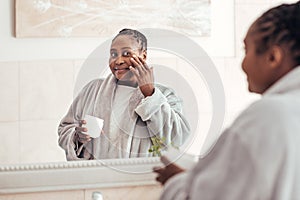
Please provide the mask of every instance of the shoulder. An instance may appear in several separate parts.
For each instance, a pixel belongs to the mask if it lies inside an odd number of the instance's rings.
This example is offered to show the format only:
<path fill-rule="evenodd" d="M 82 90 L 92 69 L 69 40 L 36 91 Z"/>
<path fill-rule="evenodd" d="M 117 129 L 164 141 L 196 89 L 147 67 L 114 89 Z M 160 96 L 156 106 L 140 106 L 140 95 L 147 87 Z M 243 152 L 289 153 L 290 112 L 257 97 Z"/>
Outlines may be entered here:
<path fill-rule="evenodd" d="M 176 94 L 175 90 L 174 90 L 171 88 L 162 84 L 155 83 L 155 88 L 159 90 L 159 92 L 155 92 L 157 97 L 157 95 L 162 96 L 164 96 L 171 105 L 176 104 L 180 105 L 181 103 L 182 105 L 183 100 Z"/>
<path fill-rule="evenodd" d="M 84 86 L 80 91 L 80 92 L 77 96 L 82 98 L 83 97 L 87 97 L 91 95 L 96 94 L 100 87 L 104 81 L 104 79 L 100 78 L 98 78 L 90 81 L 86 84 Z"/>
<path fill-rule="evenodd" d="M 91 81 L 87 84 L 85 85 L 89 87 L 100 85 L 99 84 L 101 85 L 103 83 L 104 79 L 102 78 L 98 78 L 96 79 L 95 79 Z"/>
<path fill-rule="evenodd" d="M 244 138 L 255 138 L 255 136 L 262 139 L 264 138 L 266 139 L 270 136 L 278 136 L 278 139 L 290 132 L 291 119 L 291 115 L 293 115 L 293 112 L 288 104 L 288 100 L 279 94 L 278 96 L 263 97 L 261 100 L 257 101 L 252 104 L 239 115 L 230 127 L 230 132 L 240 135 Z M 299 115 L 297 118 L 299 119 Z"/>
<path fill-rule="evenodd" d="M 299 104 L 290 105 L 294 98 L 279 94 L 277 95 L 267 96 L 256 102 L 251 105 L 240 114 L 233 123 L 225 132 L 233 138 L 238 138 L 238 140 L 247 150 L 253 158 L 260 162 L 272 159 L 274 160 L 278 158 L 278 155 L 284 155 L 283 153 L 288 151 L 300 142 L 298 135 L 300 128 L 299 120 L 300 122 L 300 108 Z"/>
<path fill-rule="evenodd" d="M 98 79 L 94 79 L 89 82 L 84 86 L 83 90 L 87 90 L 99 88 L 104 81 L 106 79 L 100 78 L 96 78 Z"/>
<path fill-rule="evenodd" d="M 247 109 L 241 113 L 240 117 L 247 118 L 258 121 L 260 120 L 267 121 L 272 120 L 273 122 L 278 121 L 282 121 L 285 117 L 285 116 L 290 114 L 290 109 L 291 107 L 289 98 L 288 98 L 284 95 L 273 95 L 271 96 L 263 97 L 259 100 L 250 105 Z"/>
<path fill-rule="evenodd" d="M 176 95 L 176 94 L 175 90 L 174 90 L 168 86 L 158 83 L 156 83 L 155 86 L 155 88 L 159 89 L 165 96 L 170 95 Z"/>

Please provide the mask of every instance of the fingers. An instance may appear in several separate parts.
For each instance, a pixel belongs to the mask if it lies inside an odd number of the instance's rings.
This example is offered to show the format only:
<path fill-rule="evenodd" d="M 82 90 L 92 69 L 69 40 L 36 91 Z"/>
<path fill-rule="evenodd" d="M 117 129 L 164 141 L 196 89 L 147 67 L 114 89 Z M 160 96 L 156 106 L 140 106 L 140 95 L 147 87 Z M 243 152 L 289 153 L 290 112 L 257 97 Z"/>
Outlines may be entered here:
<path fill-rule="evenodd" d="M 157 173 L 162 173 L 165 169 L 166 168 L 162 167 L 155 166 L 154 168 L 153 166 L 153 171 Z"/>
<path fill-rule="evenodd" d="M 143 58 L 134 55 L 130 58 L 131 60 L 131 64 L 133 65 L 129 67 L 130 71 L 135 75 L 139 84 L 139 86 L 147 84 L 152 84 L 154 80 L 153 73 L 153 67 L 150 68 L 147 64 L 143 59 Z"/>
<path fill-rule="evenodd" d="M 76 126 L 75 131 L 80 133 L 83 132 L 87 132 L 87 128 L 83 127 L 77 127 Z"/>
<path fill-rule="evenodd" d="M 79 122 L 81 127 L 83 124 L 86 124 L 86 120 L 80 120 Z"/>
<path fill-rule="evenodd" d="M 172 162 L 165 156 L 161 156 L 160 161 L 161 159 L 161 161 L 164 165 L 168 165 Z"/>
<path fill-rule="evenodd" d="M 131 66 L 129 66 L 129 70 L 137 77 L 139 77 L 140 74 L 138 70 Z"/>
<path fill-rule="evenodd" d="M 89 135 L 81 133 L 82 132 L 76 132 L 77 138 L 78 141 L 84 144 L 90 141 L 91 141 L 91 137 Z"/>
<path fill-rule="evenodd" d="M 143 57 L 138 56 L 134 54 L 133 53 L 131 60 L 132 60 L 140 64 L 145 64 L 145 61 L 141 58 Z"/>
<path fill-rule="evenodd" d="M 79 120 L 79 126 L 77 127 L 75 127 L 75 133 L 77 137 L 77 140 L 82 143 L 86 143 L 90 141 L 91 139 L 91 138 L 86 132 L 88 131 L 87 128 L 81 126 L 87 123 L 86 122 L 85 120 Z"/>
<path fill-rule="evenodd" d="M 161 182 L 159 183 L 164 184 L 166 180 L 166 174 L 165 176 L 166 172 L 166 168 L 162 167 L 153 167 L 153 171 L 159 174 L 158 175 L 156 178 L 156 181 Z"/>
<path fill-rule="evenodd" d="M 141 63 L 139 62 L 138 62 L 132 58 L 131 59 L 131 63 L 132 63 L 134 67 L 130 66 L 129 68 L 138 78 L 143 72 L 144 74 L 144 69 L 142 69 L 143 67 Z"/>
<path fill-rule="evenodd" d="M 157 176 L 156 179 L 156 181 L 160 182 L 163 186 L 166 181 L 162 178 L 164 177 L 161 176 Z"/>
<path fill-rule="evenodd" d="M 167 157 L 163 156 L 161 158 L 161 162 L 166 166 L 164 167 L 155 167 L 153 168 L 153 172 L 157 173 L 159 175 L 156 178 L 156 180 L 162 184 L 165 184 L 166 181 L 175 175 L 185 171 L 181 168 L 175 164 L 171 163 L 171 162 Z"/>
<path fill-rule="evenodd" d="M 131 57 L 131 61 L 132 63 L 134 68 L 138 70 L 140 72 L 145 71 L 150 69 L 146 62 L 141 58 L 143 57 L 139 57 L 135 55 L 133 55 L 132 59 Z"/>

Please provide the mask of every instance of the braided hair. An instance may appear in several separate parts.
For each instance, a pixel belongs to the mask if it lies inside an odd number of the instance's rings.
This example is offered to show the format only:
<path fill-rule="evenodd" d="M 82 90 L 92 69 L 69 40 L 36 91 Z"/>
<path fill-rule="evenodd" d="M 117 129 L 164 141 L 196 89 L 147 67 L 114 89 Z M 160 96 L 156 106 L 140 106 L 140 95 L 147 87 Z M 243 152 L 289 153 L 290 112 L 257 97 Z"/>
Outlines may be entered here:
<path fill-rule="evenodd" d="M 279 6 L 273 8 L 269 10 L 256 20 L 255 24 L 256 30 L 255 32 L 261 34 L 256 41 L 256 47 L 257 45 L 256 53 L 261 54 L 265 52 L 273 45 L 284 45 L 290 50 L 290 54 L 296 65 L 300 65 L 300 0 L 296 3 L 292 4 L 283 4 Z"/>
<path fill-rule="evenodd" d="M 140 32 L 136 30 L 130 29 L 124 28 L 126 29 L 123 29 L 116 35 L 112 41 L 114 41 L 118 36 L 122 35 L 126 35 L 130 36 L 137 41 L 140 47 L 140 50 L 147 50 L 147 40 L 145 36 L 146 35 L 144 35 Z"/>

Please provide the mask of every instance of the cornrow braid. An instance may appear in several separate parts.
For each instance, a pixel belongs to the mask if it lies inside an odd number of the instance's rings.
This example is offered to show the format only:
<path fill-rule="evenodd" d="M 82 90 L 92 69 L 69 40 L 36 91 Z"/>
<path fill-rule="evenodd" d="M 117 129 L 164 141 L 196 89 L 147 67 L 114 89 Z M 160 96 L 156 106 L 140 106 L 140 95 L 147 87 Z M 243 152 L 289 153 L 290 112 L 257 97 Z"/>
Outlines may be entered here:
<path fill-rule="evenodd" d="M 264 13 L 261 17 L 259 17 L 255 23 L 256 27 L 257 27 L 257 31 L 260 35 L 256 42 L 257 46 L 256 53 L 261 54 L 268 50 L 271 45 L 287 45 L 290 51 L 292 57 L 298 66 L 300 63 L 300 4 L 300 0 L 296 3 L 292 4 L 283 4 L 279 6 L 273 8 Z"/>
<path fill-rule="evenodd" d="M 125 28 L 127 29 L 122 29 L 114 38 L 112 41 L 114 41 L 118 36 L 122 35 L 126 35 L 130 36 L 137 41 L 141 48 L 141 50 L 147 50 L 147 40 L 145 36 L 146 35 L 144 35 L 140 32 L 136 30 L 130 29 Z"/>

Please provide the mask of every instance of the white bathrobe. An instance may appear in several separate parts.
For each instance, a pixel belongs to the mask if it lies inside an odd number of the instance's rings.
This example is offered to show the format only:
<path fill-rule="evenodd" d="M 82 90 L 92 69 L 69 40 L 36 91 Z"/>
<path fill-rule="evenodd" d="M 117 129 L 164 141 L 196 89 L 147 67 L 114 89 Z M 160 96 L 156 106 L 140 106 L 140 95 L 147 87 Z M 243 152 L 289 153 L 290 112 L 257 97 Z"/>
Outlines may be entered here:
<path fill-rule="evenodd" d="M 207 156 L 201 158 L 193 170 L 175 176 L 167 181 L 161 199 L 168 200 L 184 199 L 195 200 L 291 200 L 300 200 L 300 67 L 297 67 L 278 81 L 263 94 L 262 99 L 249 106 L 221 136 Z"/>
<path fill-rule="evenodd" d="M 152 156 L 148 151 L 152 144 L 150 138 L 155 136 L 166 139 L 165 144 L 170 145 L 172 144 L 179 147 L 186 140 L 190 133 L 190 128 L 187 121 L 182 114 L 182 102 L 180 98 L 175 95 L 173 90 L 159 84 L 155 85 L 155 91 L 153 95 L 145 98 L 138 87 L 135 90 L 129 100 L 128 105 L 124 112 L 124 119 L 118 125 L 119 129 L 114 134 L 114 138 L 116 134 L 120 136 L 118 145 L 113 144 L 110 137 L 110 125 L 113 102 L 117 85 L 115 77 L 112 74 L 105 79 L 96 79 L 87 84 L 73 102 L 66 116 L 61 121 L 58 128 L 59 140 L 59 145 L 65 150 L 66 154 L 67 160 L 90 159 L 120 158 L 143 157 Z M 77 141 L 74 142 L 75 127 L 78 126 L 79 120 L 83 119 L 86 114 L 104 119 L 104 125 L 103 129 L 104 133 L 99 137 L 94 139 L 82 148 L 79 146 Z M 135 128 L 142 123 L 147 127 L 146 132 L 141 135 L 135 135 Z M 111 158 L 110 154 L 114 155 Z"/>

